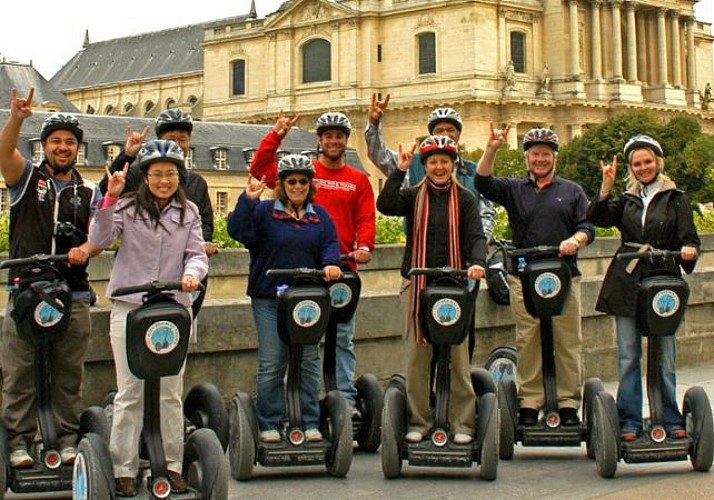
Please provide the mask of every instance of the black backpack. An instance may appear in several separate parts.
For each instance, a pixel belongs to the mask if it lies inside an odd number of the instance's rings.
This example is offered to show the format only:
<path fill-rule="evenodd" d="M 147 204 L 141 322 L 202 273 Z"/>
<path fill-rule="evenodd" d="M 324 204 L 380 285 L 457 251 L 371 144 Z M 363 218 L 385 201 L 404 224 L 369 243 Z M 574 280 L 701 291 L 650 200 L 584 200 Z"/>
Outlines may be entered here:
<path fill-rule="evenodd" d="M 486 266 L 485 275 L 488 286 L 488 291 L 490 296 L 497 305 L 510 305 L 509 287 L 507 276 L 510 270 L 511 264 L 506 252 L 511 242 L 504 240 L 495 240 L 491 244 L 494 248 L 489 255 L 486 262 Z"/>

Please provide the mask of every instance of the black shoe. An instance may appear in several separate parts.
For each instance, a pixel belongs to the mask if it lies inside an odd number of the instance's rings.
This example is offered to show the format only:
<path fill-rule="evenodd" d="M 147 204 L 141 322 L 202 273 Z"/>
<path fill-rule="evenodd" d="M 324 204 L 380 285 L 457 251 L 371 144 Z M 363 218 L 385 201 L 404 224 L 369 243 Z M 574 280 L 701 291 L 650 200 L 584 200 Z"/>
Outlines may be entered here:
<path fill-rule="evenodd" d="M 569 408 L 565 407 L 559 409 L 559 413 L 561 421 L 561 425 L 566 426 L 578 426 L 580 423 L 577 413 L 577 409 L 573 408 Z"/>
<path fill-rule="evenodd" d="M 532 426 L 537 425 L 538 421 L 539 410 L 530 408 L 521 408 L 519 414 L 519 425 L 524 426 Z"/>

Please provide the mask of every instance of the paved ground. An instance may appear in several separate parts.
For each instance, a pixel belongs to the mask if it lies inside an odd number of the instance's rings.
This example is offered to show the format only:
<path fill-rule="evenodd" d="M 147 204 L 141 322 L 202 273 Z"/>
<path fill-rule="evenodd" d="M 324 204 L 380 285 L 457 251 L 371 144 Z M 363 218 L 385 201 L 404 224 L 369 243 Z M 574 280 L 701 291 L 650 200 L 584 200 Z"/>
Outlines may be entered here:
<path fill-rule="evenodd" d="M 349 498 L 432 499 L 471 498 L 506 499 L 643 499 L 709 499 L 714 497 L 714 473 L 695 473 L 688 462 L 648 464 L 619 464 L 616 477 L 608 480 L 599 477 L 591 460 L 587 459 L 584 448 L 527 448 L 516 446 L 513 461 L 500 461 L 497 481 L 486 482 L 479 479 L 477 466 L 470 469 L 449 469 L 410 467 L 405 464 L 401 478 L 387 481 L 382 475 L 379 455 L 356 454 L 348 478 L 336 479 L 328 476 L 319 468 L 268 469 L 257 466 L 252 481 L 241 483 L 230 480 L 230 498 L 295 499 Z M 678 375 L 678 391 L 681 397 L 690 385 L 702 385 L 714 402 L 714 366 L 701 366 L 694 368 L 680 369 Z M 6 498 L 25 499 L 31 496 L 7 494 Z M 52 495 L 44 498 L 67 498 L 67 495 Z M 606 384 L 607 390 L 614 391 L 615 384 Z"/>

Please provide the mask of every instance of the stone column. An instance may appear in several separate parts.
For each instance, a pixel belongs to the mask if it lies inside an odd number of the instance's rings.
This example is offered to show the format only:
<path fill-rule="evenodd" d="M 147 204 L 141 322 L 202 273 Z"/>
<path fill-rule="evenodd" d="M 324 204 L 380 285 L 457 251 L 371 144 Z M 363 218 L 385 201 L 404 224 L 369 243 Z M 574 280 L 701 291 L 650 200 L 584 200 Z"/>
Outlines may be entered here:
<path fill-rule="evenodd" d="M 637 58 L 638 78 L 640 82 L 647 83 L 649 82 L 648 73 L 647 40 L 646 21 L 646 15 L 641 12 L 636 18 Z"/>
<path fill-rule="evenodd" d="M 590 4 L 591 7 L 590 26 L 592 40 L 591 55 L 592 78 L 595 80 L 601 79 L 602 75 L 602 58 L 601 27 L 600 7 L 601 7 L 602 0 L 592 0 Z"/>
<path fill-rule="evenodd" d="M 687 57 L 687 89 L 696 89 L 696 61 L 695 56 L 694 33 L 694 25 L 695 21 L 694 17 L 686 17 Z"/>
<path fill-rule="evenodd" d="M 613 54 L 613 80 L 618 81 L 623 81 L 622 47 L 621 26 L 621 19 L 620 10 L 621 0 L 611 0 L 612 24 Z"/>
<path fill-rule="evenodd" d="M 570 42 L 570 60 L 571 72 L 575 79 L 579 79 L 580 73 L 579 46 L 578 0 L 566 0 L 569 7 L 569 20 Z"/>
<path fill-rule="evenodd" d="M 657 27 L 656 31 L 657 41 L 658 71 L 658 84 L 662 86 L 666 86 L 668 82 L 667 78 L 668 74 L 668 68 L 666 44 L 666 28 L 665 21 L 666 9 L 660 7 L 657 11 Z"/>
<path fill-rule="evenodd" d="M 627 65 L 627 80 L 631 83 L 636 83 L 638 78 L 637 63 L 637 37 L 635 13 L 635 5 L 632 1 L 625 4 L 626 16 L 626 43 Z"/>
<path fill-rule="evenodd" d="M 672 83 L 675 88 L 682 88 L 681 67 L 681 41 L 679 23 L 679 12 L 673 10 L 669 10 L 670 22 L 670 27 L 672 42 L 672 75 L 673 73 Z"/>

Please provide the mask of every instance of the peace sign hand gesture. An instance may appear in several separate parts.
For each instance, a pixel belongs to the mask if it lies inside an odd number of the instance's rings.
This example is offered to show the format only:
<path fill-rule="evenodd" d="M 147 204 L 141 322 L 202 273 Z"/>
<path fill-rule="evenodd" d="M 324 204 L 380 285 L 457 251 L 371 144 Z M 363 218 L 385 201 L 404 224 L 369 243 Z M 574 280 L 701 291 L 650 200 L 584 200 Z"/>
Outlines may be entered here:
<path fill-rule="evenodd" d="M 273 129 L 280 137 L 285 136 L 299 119 L 301 114 L 297 113 L 291 118 L 285 115 L 281 108 L 276 123 Z"/>
<path fill-rule="evenodd" d="M 127 126 L 127 139 L 124 148 L 124 150 L 127 155 L 136 157 L 141 148 L 142 144 L 145 140 L 150 130 L 149 126 L 146 126 L 141 133 L 132 131 L 131 126 Z"/>
<path fill-rule="evenodd" d="M 384 114 L 384 110 L 387 108 L 390 98 L 390 94 L 386 94 L 386 95 L 383 101 L 378 100 L 376 93 L 373 93 L 371 102 L 368 113 L 368 121 L 374 125 L 379 125 L 380 122 Z"/>
<path fill-rule="evenodd" d="M 32 101 L 34 93 L 34 87 L 31 87 L 27 98 L 22 98 L 17 96 L 17 92 L 15 88 L 12 88 L 11 93 L 11 113 L 12 117 L 20 120 L 24 120 L 32 115 Z"/>
<path fill-rule="evenodd" d="M 398 152 L 399 158 L 398 169 L 401 171 L 406 172 L 411 164 L 413 159 L 414 153 L 416 149 L 416 144 L 409 150 L 404 151 L 400 143 Z"/>
<path fill-rule="evenodd" d="M 266 177 L 264 176 L 259 180 L 251 176 L 246 187 L 245 194 L 248 199 L 254 200 L 258 200 L 266 187 Z"/>

